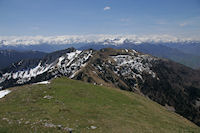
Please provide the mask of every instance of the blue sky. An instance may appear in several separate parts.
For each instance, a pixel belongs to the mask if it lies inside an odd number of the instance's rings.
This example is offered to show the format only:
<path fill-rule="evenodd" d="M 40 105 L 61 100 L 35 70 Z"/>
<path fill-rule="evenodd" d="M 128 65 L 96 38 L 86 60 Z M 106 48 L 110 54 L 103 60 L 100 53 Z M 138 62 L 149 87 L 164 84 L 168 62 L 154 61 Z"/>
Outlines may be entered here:
<path fill-rule="evenodd" d="M 0 36 L 9 36 L 14 35 L 18 36 L 25 35 L 29 36 L 32 35 L 42 35 L 46 36 L 53 35 L 75 35 L 79 34 L 83 35 L 88 34 L 135 34 L 139 35 L 158 34 L 167 34 L 179 36 L 191 36 L 200 37 L 200 0 L 0 0 Z"/>

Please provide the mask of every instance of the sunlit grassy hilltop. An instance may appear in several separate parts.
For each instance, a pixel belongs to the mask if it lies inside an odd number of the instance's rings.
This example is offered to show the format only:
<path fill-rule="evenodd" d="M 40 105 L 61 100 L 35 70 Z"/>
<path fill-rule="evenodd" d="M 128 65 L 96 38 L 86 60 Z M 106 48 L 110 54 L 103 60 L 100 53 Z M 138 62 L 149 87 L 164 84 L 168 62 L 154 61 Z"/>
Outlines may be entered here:
<path fill-rule="evenodd" d="M 102 132 L 125 133 L 132 132 L 136 133 L 147 132 L 157 133 L 196 132 L 200 132 L 200 128 L 184 118 L 172 112 L 170 112 L 160 105 L 148 99 L 136 94 L 130 92 L 119 90 L 119 89 L 103 87 L 65 78 L 58 78 L 51 81 L 51 84 L 43 85 L 28 85 L 11 88 L 12 92 L 0 100 L 0 132 L 2 133 L 6 132 L 10 133 L 45 132 L 68 132 L 72 129 L 72 132 Z"/>

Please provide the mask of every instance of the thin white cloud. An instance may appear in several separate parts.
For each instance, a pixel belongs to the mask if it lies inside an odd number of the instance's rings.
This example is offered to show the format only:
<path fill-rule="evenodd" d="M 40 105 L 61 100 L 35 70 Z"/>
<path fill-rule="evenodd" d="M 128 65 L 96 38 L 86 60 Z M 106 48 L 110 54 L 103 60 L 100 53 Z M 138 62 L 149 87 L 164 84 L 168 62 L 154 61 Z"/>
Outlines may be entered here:
<path fill-rule="evenodd" d="M 112 8 L 108 6 L 106 6 L 105 8 L 104 6 L 104 11 L 109 10 Z"/>
<path fill-rule="evenodd" d="M 128 18 L 121 18 L 120 21 L 123 22 L 129 22 L 131 20 Z"/>
<path fill-rule="evenodd" d="M 188 23 L 186 22 L 182 22 L 184 23 L 180 23 L 179 26 L 183 27 L 188 25 Z"/>
<path fill-rule="evenodd" d="M 31 26 L 31 30 L 39 30 L 41 28 L 37 26 L 33 26 L 32 28 Z"/>
<path fill-rule="evenodd" d="M 155 23 L 161 25 L 165 25 L 169 23 L 165 20 L 159 20 Z"/>
<path fill-rule="evenodd" d="M 194 26 L 199 27 L 200 25 L 199 20 L 200 22 L 200 16 L 196 16 L 198 17 L 194 17 L 188 18 L 188 19 L 178 23 L 179 26 L 181 27 L 190 26 Z"/>

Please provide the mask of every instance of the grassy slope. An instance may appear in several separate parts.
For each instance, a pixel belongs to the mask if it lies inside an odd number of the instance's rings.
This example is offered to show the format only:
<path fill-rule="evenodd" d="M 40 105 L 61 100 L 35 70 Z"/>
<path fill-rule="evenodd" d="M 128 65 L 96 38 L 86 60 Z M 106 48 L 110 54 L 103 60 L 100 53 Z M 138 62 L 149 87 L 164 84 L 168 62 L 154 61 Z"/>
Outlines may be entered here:
<path fill-rule="evenodd" d="M 59 78 L 52 81 L 52 83 L 48 85 L 29 85 L 13 88 L 11 93 L 2 99 L 0 99 L 0 132 L 17 132 L 21 133 L 32 132 L 66 132 L 62 129 L 66 127 L 74 128 L 74 132 L 113 132 L 117 133 L 140 132 L 166 133 L 181 132 L 200 132 L 200 128 L 195 125 L 184 118 L 174 113 L 168 111 L 163 107 L 139 95 L 116 89 L 103 87 L 64 78 Z M 50 123 L 63 126 L 60 128 L 56 128 L 44 127 L 45 123 Z M 52 96 L 52 99 L 48 99 L 42 98 L 47 95 Z M 96 129 L 91 129 L 90 126 L 96 126 Z"/>

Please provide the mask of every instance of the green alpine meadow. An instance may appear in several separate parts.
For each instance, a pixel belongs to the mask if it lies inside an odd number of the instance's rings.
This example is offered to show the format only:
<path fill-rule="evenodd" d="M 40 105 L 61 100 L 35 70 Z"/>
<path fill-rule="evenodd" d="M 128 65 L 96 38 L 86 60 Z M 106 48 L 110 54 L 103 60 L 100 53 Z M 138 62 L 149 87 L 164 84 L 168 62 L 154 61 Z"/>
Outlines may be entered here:
<path fill-rule="evenodd" d="M 132 132 L 137 133 L 200 133 L 200 128 L 185 118 L 167 109 L 159 104 L 148 99 L 148 98 L 129 91 L 124 91 L 117 88 L 103 87 L 105 86 L 91 84 L 80 81 L 70 79 L 63 77 L 51 80 L 49 84 L 31 84 L 10 88 L 11 92 L 0 100 L 0 133 L 62 133 L 66 132 L 81 133 L 88 133 L 92 132 L 103 133 L 128 133 Z"/>

